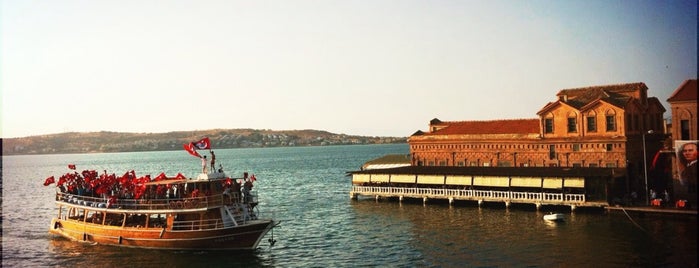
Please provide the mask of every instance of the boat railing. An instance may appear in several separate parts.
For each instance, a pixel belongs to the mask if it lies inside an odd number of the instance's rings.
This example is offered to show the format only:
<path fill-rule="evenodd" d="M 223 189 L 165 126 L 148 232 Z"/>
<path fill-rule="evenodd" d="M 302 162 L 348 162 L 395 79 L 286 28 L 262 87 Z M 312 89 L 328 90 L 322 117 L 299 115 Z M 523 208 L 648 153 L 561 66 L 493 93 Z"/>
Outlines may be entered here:
<path fill-rule="evenodd" d="M 224 228 L 224 222 L 220 219 L 209 219 L 207 220 L 198 220 L 178 221 L 174 221 L 172 227 L 173 230 L 200 230 L 217 229 Z"/>
<path fill-rule="evenodd" d="M 119 198 L 97 197 L 87 196 L 60 192 L 56 194 L 56 201 L 61 201 L 78 205 L 100 208 L 118 208 L 128 210 L 164 210 L 193 209 L 234 204 L 239 203 L 254 203 L 258 202 L 257 195 L 251 194 L 246 197 L 240 193 L 234 192 L 193 197 L 179 198 L 139 199 Z"/>
<path fill-rule="evenodd" d="M 451 197 L 478 200 L 482 199 L 493 200 L 504 200 L 533 201 L 542 201 L 549 202 L 582 203 L 586 202 L 585 194 L 561 193 L 537 192 L 504 191 L 488 190 L 460 189 L 428 188 L 404 187 L 359 186 L 358 185 L 353 185 L 351 190 L 353 194 L 364 195 L 375 195 L 417 197 L 449 198 Z"/>

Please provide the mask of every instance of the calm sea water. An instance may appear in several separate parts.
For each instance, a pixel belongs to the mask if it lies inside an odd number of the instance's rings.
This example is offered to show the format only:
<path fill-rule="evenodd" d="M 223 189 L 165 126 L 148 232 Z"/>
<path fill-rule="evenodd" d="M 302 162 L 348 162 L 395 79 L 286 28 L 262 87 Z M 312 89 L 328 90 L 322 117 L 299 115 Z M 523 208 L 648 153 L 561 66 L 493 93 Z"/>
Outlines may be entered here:
<path fill-rule="evenodd" d="M 364 162 L 386 154 L 408 153 L 407 144 L 377 145 L 216 150 L 217 159 L 229 175 L 241 175 L 245 170 L 256 175 L 262 211 L 282 221 L 281 227 L 266 236 L 257 251 L 240 253 L 232 252 L 176 251 L 133 249 L 71 242 L 48 234 L 50 220 L 54 213 L 52 200 L 55 188 L 41 185 L 46 177 L 67 173 L 67 164 L 77 164 L 78 170 L 92 169 L 120 174 L 133 169 L 139 175 L 165 173 L 172 176 L 180 172 L 189 177 L 197 176 L 201 162 L 184 151 L 128 153 L 19 156 L 3 156 L 2 185 L 2 266 L 7 267 L 127 267 L 250 267 L 261 266 L 284 267 L 553 267 L 697 267 L 697 217 L 670 217 L 627 215 L 622 213 L 586 212 L 568 213 L 566 223 L 550 224 L 542 220 L 543 213 L 529 209 L 496 207 L 478 208 L 475 204 L 459 203 L 453 206 L 437 203 L 375 201 L 371 199 L 349 200 L 351 177 L 346 176 L 347 171 L 357 170 Z M 278 241 L 273 247 L 266 242 L 271 237 Z"/>

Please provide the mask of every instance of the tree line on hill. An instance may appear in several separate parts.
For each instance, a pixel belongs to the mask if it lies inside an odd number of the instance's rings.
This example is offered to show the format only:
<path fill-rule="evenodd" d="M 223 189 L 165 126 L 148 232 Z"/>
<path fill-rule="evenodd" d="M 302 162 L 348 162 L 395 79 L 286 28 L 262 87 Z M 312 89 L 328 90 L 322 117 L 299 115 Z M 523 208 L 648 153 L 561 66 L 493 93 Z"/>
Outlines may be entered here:
<path fill-rule="evenodd" d="M 176 150 L 183 149 L 183 145 L 200 139 L 204 137 L 209 137 L 213 147 L 219 149 L 238 148 L 273 147 L 315 146 L 365 144 L 376 144 L 403 143 L 407 142 L 407 137 L 391 137 L 361 136 L 331 133 L 326 131 L 314 130 L 281 130 L 235 129 L 215 129 L 211 130 L 181 131 L 162 133 L 150 133 L 100 132 L 71 132 L 55 134 L 3 139 L 2 144 L 3 155 L 46 154 L 81 153 L 130 152 Z"/>

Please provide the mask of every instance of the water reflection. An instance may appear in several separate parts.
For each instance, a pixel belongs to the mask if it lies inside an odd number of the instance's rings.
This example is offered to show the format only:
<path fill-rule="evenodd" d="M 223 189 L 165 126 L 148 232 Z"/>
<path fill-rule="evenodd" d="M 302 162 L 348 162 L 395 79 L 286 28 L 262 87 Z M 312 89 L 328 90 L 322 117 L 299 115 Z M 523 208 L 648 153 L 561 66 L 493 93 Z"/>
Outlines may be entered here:
<path fill-rule="evenodd" d="M 696 258 L 696 252 L 682 249 L 686 253 L 670 258 L 677 247 L 667 245 L 666 238 L 653 236 L 666 234 L 670 237 L 677 237 L 676 232 L 681 233 L 688 243 L 695 243 L 688 248 L 696 249 L 696 227 L 690 228 L 693 223 L 685 224 L 670 223 L 662 219 L 640 218 L 635 221 L 648 226 L 651 231 L 645 232 L 634 226 L 629 220 L 600 212 L 594 213 L 567 212 L 564 222 L 551 222 L 542 219 L 547 212 L 499 208 L 482 208 L 471 206 L 451 206 L 439 204 L 424 205 L 415 203 L 383 202 L 364 200 L 351 203 L 354 210 L 361 217 L 372 219 L 380 228 L 361 229 L 361 234 L 376 238 L 387 233 L 397 233 L 410 238 L 410 244 L 424 259 L 425 265 L 434 266 L 599 266 L 601 261 L 612 266 L 622 266 L 682 264 L 696 265 L 696 261 L 688 261 L 687 254 Z M 378 229 L 382 229 L 384 234 L 371 233 Z M 390 221 L 377 219 L 395 219 Z"/>
<path fill-rule="evenodd" d="M 267 266 L 273 263 L 272 258 L 262 259 L 258 251 L 181 251 L 131 248 L 85 243 L 78 243 L 59 237 L 52 237 L 49 244 L 49 254 L 53 256 L 46 265 L 51 266 L 98 267 L 128 267 L 132 266 L 141 267 L 206 267 L 213 266 L 218 267 L 231 266 L 254 267 Z"/>

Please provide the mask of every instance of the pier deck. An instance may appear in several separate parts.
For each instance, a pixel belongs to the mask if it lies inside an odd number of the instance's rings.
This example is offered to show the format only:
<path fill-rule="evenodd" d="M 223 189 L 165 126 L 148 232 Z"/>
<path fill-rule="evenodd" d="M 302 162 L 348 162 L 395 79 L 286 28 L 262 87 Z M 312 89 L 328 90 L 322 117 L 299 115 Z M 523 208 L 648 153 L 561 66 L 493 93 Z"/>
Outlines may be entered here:
<path fill-rule="evenodd" d="M 607 202 L 591 201 L 587 200 L 584 194 L 547 193 L 541 192 L 525 192 L 505 191 L 483 190 L 449 189 L 429 188 L 395 187 L 359 186 L 353 185 L 350 194 L 351 198 L 356 198 L 359 196 L 369 196 L 377 199 L 384 198 L 397 198 L 402 201 L 405 198 L 414 198 L 421 199 L 425 202 L 430 199 L 436 199 L 447 200 L 451 203 L 456 200 L 461 200 L 476 201 L 480 204 L 484 202 L 503 202 L 508 206 L 513 203 L 530 204 L 536 205 L 537 208 L 543 205 L 564 206 L 570 206 L 572 210 L 578 207 L 591 207 L 602 208 L 608 206 Z"/>

